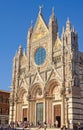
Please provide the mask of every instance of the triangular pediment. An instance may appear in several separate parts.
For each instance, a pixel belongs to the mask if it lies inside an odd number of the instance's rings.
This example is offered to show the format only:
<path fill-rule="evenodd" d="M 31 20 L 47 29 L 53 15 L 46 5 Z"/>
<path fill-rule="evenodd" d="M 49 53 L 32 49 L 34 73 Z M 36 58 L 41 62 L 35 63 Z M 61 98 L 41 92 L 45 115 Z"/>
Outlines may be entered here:
<path fill-rule="evenodd" d="M 32 85 L 36 83 L 42 83 L 44 86 L 44 83 L 39 73 L 37 72 L 33 80 Z"/>
<path fill-rule="evenodd" d="M 29 86 L 29 82 L 28 81 L 24 76 L 24 75 L 20 78 L 19 83 L 19 84 L 20 89 L 22 87 L 27 88 L 25 87 Z"/>
<path fill-rule="evenodd" d="M 40 39 L 48 34 L 48 29 L 44 20 L 41 14 L 39 14 L 37 20 L 37 21 L 34 28 L 31 39 L 32 42 L 36 41 Z"/>
<path fill-rule="evenodd" d="M 62 81 L 61 77 L 56 69 L 52 67 L 52 68 L 51 72 L 47 80 L 48 81 L 53 80 L 51 79 L 56 79 L 58 81 L 62 82 Z"/>
<path fill-rule="evenodd" d="M 61 45 L 62 45 L 61 41 L 59 37 L 58 36 L 55 42 L 54 49 L 54 50 L 61 49 Z"/>

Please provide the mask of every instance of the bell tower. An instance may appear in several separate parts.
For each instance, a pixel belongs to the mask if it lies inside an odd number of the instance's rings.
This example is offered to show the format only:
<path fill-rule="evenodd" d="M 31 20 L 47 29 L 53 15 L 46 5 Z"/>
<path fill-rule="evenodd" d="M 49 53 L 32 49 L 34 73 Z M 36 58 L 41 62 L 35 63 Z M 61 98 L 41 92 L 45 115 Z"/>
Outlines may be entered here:
<path fill-rule="evenodd" d="M 73 79 L 77 76 L 75 75 L 78 75 L 78 70 L 77 72 L 78 68 L 78 63 L 77 65 L 78 61 L 78 35 L 75 30 L 74 27 L 71 27 L 71 24 L 69 19 L 68 18 L 66 23 L 66 27 L 65 31 L 63 27 L 62 36 L 63 51 L 64 60 L 63 58 L 64 66 L 65 73 L 64 71 L 65 75 L 64 73 L 65 79 L 67 81 L 68 81 L 68 84 L 72 84 L 69 82 L 73 82 L 73 84 L 75 83 L 74 80 L 76 79 Z M 71 79 L 71 81 L 69 81 L 67 80 Z M 78 86 L 78 84 L 74 84 L 77 86 Z"/>

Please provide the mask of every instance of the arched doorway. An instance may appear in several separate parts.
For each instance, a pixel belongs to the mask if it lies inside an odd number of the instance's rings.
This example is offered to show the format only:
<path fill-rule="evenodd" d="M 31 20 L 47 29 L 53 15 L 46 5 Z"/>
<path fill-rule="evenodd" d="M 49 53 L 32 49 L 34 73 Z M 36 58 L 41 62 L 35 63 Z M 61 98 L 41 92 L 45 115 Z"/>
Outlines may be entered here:
<path fill-rule="evenodd" d="M 44 107 L 43 96 L 43 91 L 42 93 L 43 89 L 43 86 L 39 83 L 37 83 L 33 85 L 31 89 L 29 89 L 30 99 L 29 98 L 30 103 L 29 101 L 30 105 L 30 110 L 29 108 L 30 112 L 30 120 L 31 122 L 35 122 L 35 125 L 37 125 L 39 121 L 43 122 L 44 109 L 43 111 Z"/>
<path fill-rule="evenodd" d="M 27 94 L 27 90 L 23 87 L 21 87 L 18 93 L 18 98 L 16 106 L 16 120 L 19 121 L 27 121 L 28 119 L 28 105 Z"/>
<path fill-rule="evenodd" d="M 47 110 L 49 114 L 48 115 L 48 123 L 50 119 L 51 120 L 53 125 L 55 125 L 56 119 L 58 123 L 58 127 L 62 126 L 61 125 L 61 104 L 62 100 L 61 102 L 60 89 L 60 85 L 58 81 L 54 79 L 53 79 L 51 80 L 50 80 L 45 89 L 46 95 L 47 97 L 46 98 L 48 106 L 47 107 L 48 109 Z"/>

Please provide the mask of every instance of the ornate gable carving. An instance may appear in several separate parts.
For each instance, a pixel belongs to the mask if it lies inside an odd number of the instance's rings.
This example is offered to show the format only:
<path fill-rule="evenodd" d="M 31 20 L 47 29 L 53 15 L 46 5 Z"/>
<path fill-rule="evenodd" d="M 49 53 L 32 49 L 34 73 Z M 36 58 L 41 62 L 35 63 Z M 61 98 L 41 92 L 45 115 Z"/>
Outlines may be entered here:
<path fill-rule="evenodd" d="M 53 48 L 54 51 L 58 49 L 61 49 L 61 41 L 59 37 L 58 36 L 55 42 L 54 49 Z"/>
<path fill-rule="evenodd" d="M 43 81 L 45 81 L 45 73 L 43 72 L 44 73 L 40 73 L 40 75 Z"/>
<path fill-rule="evenodd" d="M 40 39 L 45 36 L 48 32 L 48 29 L 41 15 L 39 15 L 34 29 L 33 32 L 31 40 L 33 42 Z"/>
<path fill-rule="evenodd" d="M 33 80 L 32 84 L 39 83 L 43 83 L 44 86 L 44 83 L 41 77 L 38 72 L 37 72 Z"/>
<path fill-rule="evenodd" d="M 57 71 L 56 69 L 52 68 L 52 70 L 47 80 L 48 81 L 52 80 L 53 79 L 57 79 L 57 81 L 62 81 L 61 77 Z"/>
<path fill-rule="evenodd" d="M 25 86 L 29 86 L 29 83 L 27 79 L 23 78 L 22 77 L 19 81 L 19 87 L 21 87 L 28 88 Z"/>

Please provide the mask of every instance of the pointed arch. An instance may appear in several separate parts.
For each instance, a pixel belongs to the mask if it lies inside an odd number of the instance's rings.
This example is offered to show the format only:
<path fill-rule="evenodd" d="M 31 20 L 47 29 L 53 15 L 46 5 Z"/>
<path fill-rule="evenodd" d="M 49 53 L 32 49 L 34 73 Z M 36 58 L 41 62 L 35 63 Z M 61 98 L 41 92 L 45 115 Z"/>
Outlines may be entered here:
<path fill-rule="evenodd" d="M 53 79 L 51 80 L 50 80 L 46 86 L 44 92 L 45 90 L 45 94 L 46 93 L 50 96 L 54 94 L 56 91 L 56 90 L 60 85 L 60 84 L 57 80 Z M 55 88 L 56 88 L 56 89 L 55 90 Z M 55 92 L 54 93 L 54 91 L 55 91 Z"/>
<path fill-rule="evenodd" d="M 24 101 L 23 100 L 24 94 L 28 92 L 27 91 L 26 89 L 22 87 L 23 88 L 20 88 L 17 94 L 18 96 L 18 100 Z"/>
<path fill-rule="evenodd" d="M 29 88 L 29 93 L 32 98 L 36 97 L 37 92 L 39 95 L 42 95 L 43 89 L 42 90 L 42 85 L 39 83 L 35 83 L 34 85 Z"/>

